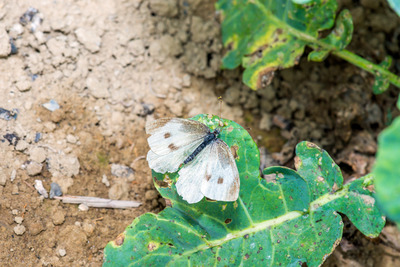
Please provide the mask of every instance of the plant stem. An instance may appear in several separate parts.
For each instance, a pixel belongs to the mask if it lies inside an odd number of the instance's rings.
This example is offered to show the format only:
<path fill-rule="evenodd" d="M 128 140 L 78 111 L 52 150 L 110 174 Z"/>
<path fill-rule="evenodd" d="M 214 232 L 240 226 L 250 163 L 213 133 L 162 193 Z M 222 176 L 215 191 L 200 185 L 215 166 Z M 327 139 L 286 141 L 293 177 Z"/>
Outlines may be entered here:
<path fill-rule="evenodd" d="M 341 50 L 337 51 L 333 50 L 332 51 L 331 53 L 365 70 L 369 72 L 375 76 L 383 76 L 389 80 L 392 84 L 400 88 L 400 77 L 399 77 L 386 69 L 367 60 L 347 50 Z"/>

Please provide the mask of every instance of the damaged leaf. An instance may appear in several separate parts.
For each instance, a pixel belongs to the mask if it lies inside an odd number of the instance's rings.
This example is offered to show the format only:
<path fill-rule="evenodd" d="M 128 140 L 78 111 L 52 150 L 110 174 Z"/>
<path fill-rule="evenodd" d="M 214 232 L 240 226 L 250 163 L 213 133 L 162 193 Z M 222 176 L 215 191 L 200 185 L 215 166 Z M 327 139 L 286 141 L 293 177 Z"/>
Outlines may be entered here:
<path fill-rule="evenodd" d="M 298 64 L 306 45 L 314 49 L 307 58 L 314 61 L 322 61 L 331 53 L 373 74 L 384 84 L 392 83 L 400 88 L 400 78 L 388 71 L 386 67 L 374 64 L 344 49 L 351 41 L 353 30 L 353 24 L 350 12 L 346 10 L 341 11 L 336 20 L 337 0 L 293 0 L 271 1 L 253 0 L 255 1 L 239 0 L 234 1 L 228 0 L 219 0 L 216 5 L 216 9 L 220 11 L 222 18 L 222 41 L 227 50 L 222 63 L 222 68 L 233 69 L 241 65 L 245 68 L 243 75 L 243 82 L 254 90 L 266 87 L 271 82 L 276 70 L 291 67 Z M 325 31 L 330 31 L 326 37 L 322 37 Z"/>
<path fill-rule="evenodd" d="M 241 185 L 239 199 L 234 202 L 221 202 L 204 199 L 197 203 L 190 205 L 177 194 L 175 184 L 179 174 L 162 174 L 153 172 L 154 184 L 161 194 L 171 205 L 158 214 L 147 213 L 135 219 L 118 238 L 107 245 L 104 252 L 104 266 L 179 266 L 183 265 L 198 266 L 252 266 L 261 264 L 272 266 L 287 266 L 305 263 L 309 266 L 319 266 L 339 243 L 342 237 L 343 223 L 338 211 L 342 212 L 352 218 L 352 214 L 357 214 L 356 224 L 367 236 L 376 236 L 383 227 L 384 221 L 376 208 L 373 196 L 363 189 L 363 179 L 343 186 L 343 179 L 339 169 L 327 153 L 311 143 L 303 142 L 297 146 L 297 171 L 282 167 L 272 167 L 265 169 L 263 173 L 271 178 L 271 182 L 261 179 L 259 171 L 259 152 L 257 146 L 246 131 L 241 129 L 239 125 L 228 120 L 222 120 L 225 126 L 220 136 L 230 147 L 234 146 L 237 154 L 236 161 L 240 175 Z M 221 119 L 215 116 L 200 115 L 193 118 L 214 129 Z"/>
<path fill-rule="evenodd" d="M 378 149 L 376 161 L 374 167 L 373 173 L 375 177 L 375 183 L 376 195 L 379 205 L 388 217 L 399 225 L 400 225 L 400 185 L 399 181 L 400 177 L 400 159 L 399 155 L 400 147 L 400 118 L 396 118 L 393 122 L 391 126 L 387 127 L 380 135 L 378 139 Z"/>

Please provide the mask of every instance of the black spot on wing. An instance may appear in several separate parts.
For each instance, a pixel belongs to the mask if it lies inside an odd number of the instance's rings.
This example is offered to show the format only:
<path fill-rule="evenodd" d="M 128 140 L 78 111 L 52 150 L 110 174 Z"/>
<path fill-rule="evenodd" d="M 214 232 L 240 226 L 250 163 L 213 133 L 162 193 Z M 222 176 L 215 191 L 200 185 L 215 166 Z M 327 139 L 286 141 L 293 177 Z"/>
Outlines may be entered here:
<path fill-rule="evenodd" d="M 217 182 L 218 184 L 222 184 L 224 180 L 222 177 L 219 177 Z"/>
<path fill-rule="evenodd" d="M 166 139 L 170 137 L 172 135 L 168 132 L 164 134 L 164 138 Z"/>

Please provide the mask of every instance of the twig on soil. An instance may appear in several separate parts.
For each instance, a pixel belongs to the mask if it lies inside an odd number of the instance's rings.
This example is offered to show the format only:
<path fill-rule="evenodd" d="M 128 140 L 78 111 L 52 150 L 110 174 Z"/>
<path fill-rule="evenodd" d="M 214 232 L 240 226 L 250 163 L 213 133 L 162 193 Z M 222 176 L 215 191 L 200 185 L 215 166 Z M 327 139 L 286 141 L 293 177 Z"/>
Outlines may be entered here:
<path fill-rule="evenodd" d="M 88 206 L 88 207 L 105 208 L 119 208 L 121 209 L 138 207 L 143 203 L 135 201 L 120 200 L 116 200 L 100 198 L 96 197 L 76 196 L 71 196 L 65 195 L 67 196 L 58 197 L 54 197 L 54 199 L 57 199 L 62 200 L 63 203 L 80 204 L 84 204 Z"/>
<path fill-rule="evenodd" d="M 144 156 L 140 156 L 138 157 L 133 160 L 133 164 L 140 160 L 145 159 L 147 158 Z"/>
<path fill-rule="evenodd" d="M 165 95 L 156 93 L 153 89 L 152 84 L 152 77 L 149 77 L 149 84 L 150 92 L 154 95 L 159 98 L 163 98 L 164 99 L 168 97 Z"/>

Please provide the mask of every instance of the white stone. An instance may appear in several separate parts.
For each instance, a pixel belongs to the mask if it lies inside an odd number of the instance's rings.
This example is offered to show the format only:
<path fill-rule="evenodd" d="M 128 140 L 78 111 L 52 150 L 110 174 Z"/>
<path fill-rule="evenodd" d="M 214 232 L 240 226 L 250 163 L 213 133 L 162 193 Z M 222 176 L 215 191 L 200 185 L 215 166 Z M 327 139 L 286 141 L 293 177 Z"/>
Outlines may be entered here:
<path fill-rule="evenodd" d="M 24 234 L 26 230 L 25 226 L 24 226 L 20 224 L 18 224 L 18 225 L 14 227 L 14 231 L 16 235 L 22 235 Z"/>
<path fill-rule="evenodd" d="M 66 254 L 66 250 L 64 249 L 59 249 L 58 252 L 61 257 L 64 257 Z"/>
<path fill-rule="evenodd" d="M 16 148 L 16 150 L 21 152 L 27 149 L 29 144 L 24 140 L 20 140 L 17 145 Z"/>
<path fill-rule="evenodd" d="M 68 134 L 66 137 L 67 142 L 72 143 L 70 144 L 74 144 L 77 143 L 77 139 L 74 135 Z"/>
<path fill-rule="evenodd" d="M 14 218 L 14 220 L 17 224 L 21 224 L 23 222 L 24 218 L 20 216 L 18 216 Z"/>
<path fill-rule="evenodd" d="M 30 162 L 26 168 L 28 175 L 33 176 L 40 174 L 43 166 L 42 164 L 32 161 L 33 162 Z"/>

